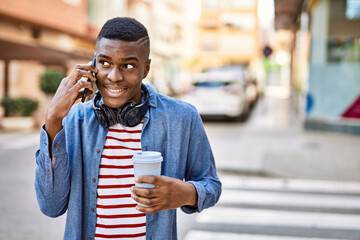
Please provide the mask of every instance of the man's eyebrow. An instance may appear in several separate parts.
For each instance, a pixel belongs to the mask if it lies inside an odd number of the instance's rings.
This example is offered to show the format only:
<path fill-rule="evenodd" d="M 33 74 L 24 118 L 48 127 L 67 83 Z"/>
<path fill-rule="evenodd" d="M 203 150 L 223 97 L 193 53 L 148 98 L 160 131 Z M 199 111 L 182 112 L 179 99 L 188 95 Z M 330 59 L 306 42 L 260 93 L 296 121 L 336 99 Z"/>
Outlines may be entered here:
<path fill-rule="evenodd" d="M 139 59 L 136 57 L 126 57 L 128 58 L 124 58 L 123 61 L 127 61 L 134 60 L 139 62 Z"/>
<path fill-rule="evenodd" d="M 139 62 L 139 59 L 136 57 L 129 57 L 121 59 L 124 61 L 129 61 L 134 60 Z M 111 57 L 108 56 L 103 54 L 98 54 L 100 55 L 97 57 L 102 57 L 107 59 L 112 60 Z"/>
<path fill-rule="evenodd" d="M 99 54 L 98 58 L 99 57 L 101 57 L 111 60 L 111 57 L 108 56 L 103 54 Z"/>

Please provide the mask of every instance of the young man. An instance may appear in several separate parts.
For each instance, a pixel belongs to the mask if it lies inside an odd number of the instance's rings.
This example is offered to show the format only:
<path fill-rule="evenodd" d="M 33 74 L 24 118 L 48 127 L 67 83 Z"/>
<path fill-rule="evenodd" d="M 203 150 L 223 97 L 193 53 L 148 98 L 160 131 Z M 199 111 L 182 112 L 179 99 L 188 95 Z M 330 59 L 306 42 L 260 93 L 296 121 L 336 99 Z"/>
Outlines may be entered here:
<path fill-rule="evenodd" d="M 64 239 L 177 239 L 176 226 L 176 208 L 180 207 L 186 213 L 199 212 L 214 205 L 218 201 L 221 191 L 221 184 L 217 176 L 212 152 L 200 118 L 195 108 L 188 104 L 157 93 L 152 87 L 141 84 L 150 70 L 150 44 L 147 29 L 133 18 L 115 18 L 106 22 L 98 36 L 96 46 L 96 67 L 89 65 L 76 65 L 71 74 L 62 81 L 48 109 L 45 125 L 41 128 L 40 147 L 36 154 L 37 163 L 35 185 L 39 205 L 42 212 L 51 217 L 57 217 L 68 211 Z M 160 151 L 163 157 L 161 176 L 141 176 L 135 179 L 133 173 L 132 156 L 134 151 Z M 73 104 L 83 94 L 81 89 L 86 88 L 93 92 L 92 82 L 96 82 L 98 90 L 94 99 L 85 103 Z M 155 184 L 155 188 L 149 189 L 135 187 L 134 182 Z M 91 82 L 83 81 L 82 77 L 89 78 Z M 136 203 L 151 206 L 145 208 Z"/>

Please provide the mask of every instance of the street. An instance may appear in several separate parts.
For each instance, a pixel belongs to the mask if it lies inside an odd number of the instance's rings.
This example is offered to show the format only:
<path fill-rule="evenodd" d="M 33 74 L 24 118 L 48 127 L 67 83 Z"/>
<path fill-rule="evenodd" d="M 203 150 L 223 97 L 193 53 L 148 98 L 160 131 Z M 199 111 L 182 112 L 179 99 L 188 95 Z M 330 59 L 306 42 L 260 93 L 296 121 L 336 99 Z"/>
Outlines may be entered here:
<path fill-rule="evenodd" d="M 186 234 L 179 239 L 192 240 L 247 240 L 251 239 L 258 240 L 273 240 L 277 239 L 288 240 L 349 239 L 356 240 L 360 239 L 360 186 L 356 183 L 345 185 L 341 182 L 331 182 L 308 180 L 290 180 L 270 178 L 244 177 L 225 175 L 220 175 L 223 183 L 223 192 L 219 202 L 215 207 L 205 210 L 201 214 L 197 214 L 193 217 L 186 216 L 178 210 L 179 218 L 180 233 Z"/>
<path fill-rule="evenodd" d="M 343 239 L 360 240 L 360 220 L 359 145 L 360 141 L 359 137 L 319 133 L 304 133 L 294 117 L 286 113 L 289 106 L 287 102 L 279 102 L 267 99 L 257 105 L 249 119 L 244 122 L 205 121 L 205 125 L 215 156 L 220 178 L 223 184 L 223 191 L 219 203 L 214 207 L 197 214 L 187 215 L 178 210 L 178 235 L 180 240 L 235 240 L 249 239 L 260 240 L 291 239 L 296 240 Z M 0 191 L 0 239 L 15 240 L 53 240 L 62 239 L 65 222 L 65 216 L 54 219 L 44 216 L 38 208 L 34 189 L 35 153 L 38 146 L 39 132 L 28 132 L 0 133 L 1 166 L 0 171 Z M 289 163 L 290 159 L 296 161 Z"/>

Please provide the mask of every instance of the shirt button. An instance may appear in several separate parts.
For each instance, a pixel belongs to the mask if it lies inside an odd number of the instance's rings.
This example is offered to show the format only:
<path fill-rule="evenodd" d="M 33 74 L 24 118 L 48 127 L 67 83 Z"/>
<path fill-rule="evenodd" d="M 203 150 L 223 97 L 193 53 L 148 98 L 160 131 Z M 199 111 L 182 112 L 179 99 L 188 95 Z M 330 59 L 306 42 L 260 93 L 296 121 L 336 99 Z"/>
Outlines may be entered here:
<path fill-rule="evenodd" d="M 91 240 L 90 236 L 88 239 L 89 240 Z"/>
<path fill-rule="evenodd" d="M 60 145 L 56 143 L 54 146 L 56 147 L 54 148 L 58 148 L 59 146 Z"/>
<path fill-rule="evenodd" d="M 100 153 L 100 150 L 98 149 L 95 151 L 98 153 Z"/>
<path fill-rule="evenodd" d="M 95 177 L 94 179 L 93 177 L 92 182 L 95 183 L 96 181 Z"/>
<path fill-rule="evenodd" d="M 48 172 L 49 176 L 51 173 L 49 169 Z"/>
<path fill-rule="evenodd" d="M 94 212 L 94 209 L 92 207 L 90 211 L 93 212 Z"/>

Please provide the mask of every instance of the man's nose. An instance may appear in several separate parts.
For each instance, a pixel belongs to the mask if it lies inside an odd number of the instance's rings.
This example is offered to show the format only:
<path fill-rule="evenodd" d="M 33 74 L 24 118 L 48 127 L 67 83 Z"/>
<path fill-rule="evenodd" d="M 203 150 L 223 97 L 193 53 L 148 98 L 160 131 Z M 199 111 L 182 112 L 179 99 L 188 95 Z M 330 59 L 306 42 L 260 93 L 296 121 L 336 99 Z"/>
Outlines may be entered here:
<path fill-rule="evenodd" d="M 118 68 L 114 67 L 115 68 L 112 68 L 107 77 L 108 77 L 109 80 L 113 82 L 121 81 L 123 80 L 123 76 L 121 72 Z"/>

